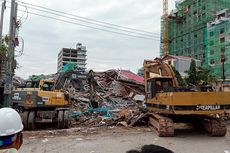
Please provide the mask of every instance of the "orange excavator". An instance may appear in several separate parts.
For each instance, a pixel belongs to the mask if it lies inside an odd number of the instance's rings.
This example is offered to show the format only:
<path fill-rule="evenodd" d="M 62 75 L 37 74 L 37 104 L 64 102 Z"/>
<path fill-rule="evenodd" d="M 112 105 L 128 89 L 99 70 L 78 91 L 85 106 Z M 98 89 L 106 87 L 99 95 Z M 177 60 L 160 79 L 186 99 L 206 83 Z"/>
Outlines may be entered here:
<path fill-rule="evenodd" d="M 174 136 L 175 127 L 176 123 L 191 123 L 196 124 L 201 126 L 212 136 L 225 136 L 227 129 L 226 125 L 221 115 L 230 111 L 230 96 L 229 92 L 219 92 L 208 89 L 193 90 L 188 88 L 184 88 L 180 87 L 174 72 L 169 64 L 165 63 L 160 59 L 156 59 L 154 60 L 145 60 L 144 63 L 145 90 L 146 92 L 146 105 L 149 112 L 149 123 L 153 128 L 159 136 Z"/>

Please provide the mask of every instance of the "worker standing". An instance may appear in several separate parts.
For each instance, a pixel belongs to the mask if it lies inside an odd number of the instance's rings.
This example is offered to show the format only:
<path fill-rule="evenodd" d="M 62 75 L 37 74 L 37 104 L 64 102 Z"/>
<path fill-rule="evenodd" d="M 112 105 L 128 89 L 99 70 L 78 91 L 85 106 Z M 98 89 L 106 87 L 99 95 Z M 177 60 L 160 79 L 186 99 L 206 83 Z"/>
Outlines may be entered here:
<path fill-rule="evenodd" d="M 22 135 L 23 126 L 21 118 L 17 111 L 11 108 L 1 108 L 0 111 L 0 153 L 17 153 L 23 142 L 23 133 Z"/>

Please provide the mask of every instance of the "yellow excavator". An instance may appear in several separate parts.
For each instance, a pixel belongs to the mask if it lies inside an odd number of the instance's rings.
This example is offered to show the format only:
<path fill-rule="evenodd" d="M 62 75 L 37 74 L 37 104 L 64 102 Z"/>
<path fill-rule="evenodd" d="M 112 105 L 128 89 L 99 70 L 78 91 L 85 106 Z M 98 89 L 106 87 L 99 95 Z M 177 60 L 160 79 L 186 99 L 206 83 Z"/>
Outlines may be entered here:
<path fill-rule="evenodd" d="M 59 75 L 57 81 L 49 80 L 43 79 L 45 80 L 27 81 L 25 86 L 16 88 L 12 92 L 12 107 L 19 111 L 21 115 L 24 126 L 24 129 L 31 130 L 35 129 L 37 123 L 57 123 L 58 128 L 69 128 L 69 107 L 71 103 L 69 99 L 62 90 L 66 78 L 69 74 L 64 75 Z"/>
<path fill-rule="evenodd" d="M 165 63 L 160 59 L 153 60 L 145 60 L 144 63 L 145 90 L 146 92 L 146 105 L 148 110 L 150 111 L 149 116 L 149 123 L 154 129 L 159 136 L 174 136 L 175 127 L 176 123 L 192 123 L 200 125 L 212 136 L 225 136 L 227 129 L 226 125 L 224 121 L 221 116 L 225 113 L 229 113 L 230 107 L 230 92 L 225 92 L 215 91 L 210 88 L 202 88 L 194 90 L 193 89 L 183 88 L 179 87 L 177 79 L 174 72 L 169 64 Z"/>

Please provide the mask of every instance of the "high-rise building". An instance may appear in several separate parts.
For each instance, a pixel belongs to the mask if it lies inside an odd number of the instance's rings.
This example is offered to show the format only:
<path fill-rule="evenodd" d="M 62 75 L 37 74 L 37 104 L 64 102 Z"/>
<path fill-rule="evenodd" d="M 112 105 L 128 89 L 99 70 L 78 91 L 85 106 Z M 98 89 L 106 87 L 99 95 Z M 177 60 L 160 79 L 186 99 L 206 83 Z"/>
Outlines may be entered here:
<path fill-rule="evenodd" d="M 186 56 L 194 58 L 200 60 L 203 66 L 207 60 L 206 53 L 207 49 L 206 49 L 209 44 L 207 42 L 207 22 L 214 21 L 216 17 L 216 13 L 224 9 L 230 9 L 230 0 L 177 0 L 176 3 L 176 9 L 172 10 L 169 16 L 168 28 L 169 42 L 169 54 L 173 55 L 182 56 Z M 161 34 L 163 37 L 163 30 Z M 162 54 L 162 48 L 161 50 L 161 56 Z M 162 30 L 165 28 L 161 28 Z"/>
<path fill-rule="evenodd" d="M 216 75 L 218 79 L 222 79 L 223 77 L 223 70 L 225 73 L 225 77 L 229 79 L 230 77 L 230 10 L 225 9 L 217 13 L 215 21 L 209 22 L 207 25 L 207 45 L 205 53 L 206 53 L 206 58 L 205 65 L 211 66 L 213 69 L 214 74 Z M 226 61 L 221 61 L 221 59 Z M 224 62 L 224 68 L 223 66 L 223 62 Z"/>
<path fill-rule="evenodd" d="M 172 10 L 169 16 L 168 30 L 169 32 L 169 54 L 175 55 L 190 56 L 196 59 L 198 59 L 204 62 L 205 56 L 205 51 L 206 43 L 205 45 L 206 37 L 206 28 L 207 23 L 214 20 L 217 12 L 230 7 L 230 0 L 177 0 L 176 3 L 176 9 Z"/>
<path fill-rule="evenodd" d="M 64 66 L 68 63 L 76 63 L 77 67 L 79 67 L 85 70 L 86 68 L 86 53 L 87 51 L 85 46 L 82 46 L 81 42 L 76 45 L 76 49 L 68 48 L 64 48 L 59 52 L 58 57 L 58 62 L 57 71 L 60 72 L 60 71 L 63 67 Z"/>

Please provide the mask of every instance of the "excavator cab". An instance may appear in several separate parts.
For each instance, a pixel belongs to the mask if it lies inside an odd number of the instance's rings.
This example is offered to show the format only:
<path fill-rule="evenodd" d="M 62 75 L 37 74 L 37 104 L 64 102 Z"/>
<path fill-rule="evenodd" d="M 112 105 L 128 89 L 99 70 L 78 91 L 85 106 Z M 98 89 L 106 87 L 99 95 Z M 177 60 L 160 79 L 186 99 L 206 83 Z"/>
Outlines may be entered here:
<path fill-rule="evenodd" d="M 54 91 L 54 86 L 55 82 L 54 81 L 46 80 L 41 80 L 40 83 L 40 90 L 43 91 Z"/>
<path fill-rule="evenodd" d="M 147 98 L 150 99 L 154 98 L 155 97 L 157 93 L 168 92 L 174 92 L 175 90 L 175 88 L 173 86 L 173 82 L 172 77 L 155 77 L 157 78 L 152 78 L 148 80 L 147 81 Z"/>
<path fill-rule="evenodd" d="M 39 83 L 36 81 L 26 81 L 25 88 L 38 88 Z"/>

